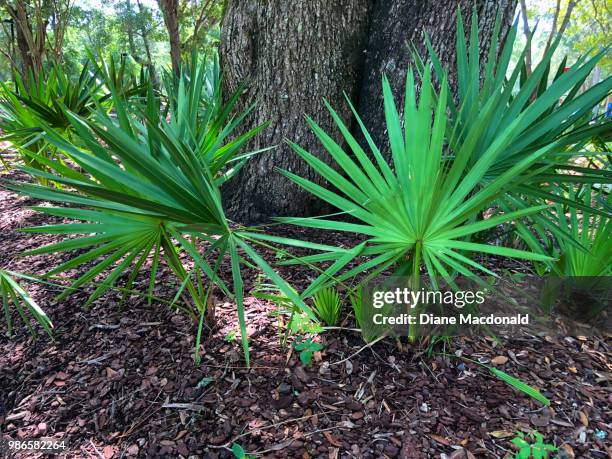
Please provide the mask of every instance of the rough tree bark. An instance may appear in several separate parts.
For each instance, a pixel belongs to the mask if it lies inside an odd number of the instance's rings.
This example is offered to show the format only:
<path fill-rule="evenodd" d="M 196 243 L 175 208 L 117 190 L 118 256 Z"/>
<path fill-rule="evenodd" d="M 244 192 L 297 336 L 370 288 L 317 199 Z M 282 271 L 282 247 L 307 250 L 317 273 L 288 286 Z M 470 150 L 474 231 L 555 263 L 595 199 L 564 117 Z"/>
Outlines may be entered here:
<path fill-rule="evenodd" d="M 223 21 L 221 55 L 226 97 L 245 79 L 249 82 L 249 95 L 259 99 L 259 104 L 247 127 L 269 120 L 272 125 L 250 147 L 254 149 L 277 145 L 275 150 L 251 159 L 225 190 L 228 198 L 230 216 L 242 222 L 260 221 L 275 215 L 309 215 L 326 208 L 274 171 L 274 167 L 282 167 L 312 180 L 319 181 L 283 141 L 286 137 L 325 159 L 320 146 L 305 124 L 303 114 L 311 115 L 326 131 L 335 135 L 336 131 L 322 103 L 323 98 L 327 99 L 346 120 L 351 119 L 341 93 L 346 92 L 357 107 L 363 119 L 381 148 L 386 148 L 381 92 L 381 74 L 387 74 L 394 89 L 399 93 L 403 91 L 410 55 L 407 43 L 411 41 L 423 52 L 424 28 L 444 62 L 454 62 L 456 5 L 443 0 L 327 0 L 228 0 Z M 484 36 L 492 30 L 497 10 L 501 8 L 505 32 L 513 16 L 517 0 L 459 0 L 465 17 L 470 15 L 473 4 L 479 14 L 479 22 Z M 487 46 L 482 46 L 481 53 L 487 53 Z"/>
<path fill-rule="evenodd" d="M 277 149 L 251 159 L 225 191 L 230 204 L 229 215 L 242 222 L 260 221 L 269 216 L 311 213 L 321 209 L 320 204 L 275 171 L 276 167 L 290 170 L 310 179 L 317 179 L 285 143 L 286 137 L 307 147 L 315 154 L 321 150 L 303 119 L 306 113 L 328 131 L 333 129 L 331 120 L 323 105 L 322 98 L 330 100 L 337 106 L 341 115 L 348 120 L 348 108 L 337 104 L 345 90 L 351 98 L 356 97 L 360 84 L 362 62 L 372 0 L 230 0 L 226 6 L 223 28 L 221 56 L 224 73 L 224 94 L 229 95 L 244 81 L 250 83 L 248 89 L 250 98 L 258 100 L 258 105 L 250 119 L 250 123 L 271 122 L 271 126 L 250 145 L 253 150 L 277 144 Z"/>
<path fill-rule="evenodd" d="M 38 57 L 38 47 L 34 44 L 37 40 L 34 39 L 28 15 L 23 2 L 17 2 L 15 9 L 9 7 L 8 11 L 11 15 L 15 23 L 17 39 L 17 45 L 20 52 L 21 64 L 21 77 L 27 85 L 29 72 L 36 76 L 40 68 L 42 56 Z"/>
<path fill-rule="evenodd" d="M 359 99 L 359 110 L 363 121 L 376 143 L 383 152 L 388 151 L 389 145 L 384 119 L 381 79 L 384 73 L 389 78 L 399 110 L 403 108 L 403 96 L 407 69 L 411 63 L 409 43 L 413 43 L 421 56 L 426 56 L 425 33 L 429 36 L 434 48 L 447 68 L 454 69 L 456 60 L 455 49 L 457 10 L 461 8 L 466 34 L 468 34 L 471 21 L 472 7 L 476 8 L 481 35 L 480 58 L 482 63 L 488 52 L 488 41 L 494 26 L 498 8 L 503 20 L 501 32 L 504 38 L 510 26 L 516 6 L 516 0 L 499 0 L 494 2 L 487 0 L 461 0 L 457 3 L 444 0 L 433 0 L 425 2 L 418 0 L 379 0 L 372 17 L 371 32 L 368 43 L 364 77 Z M 454 88 L 455 76 L 452 72 L 449 76 L 449 84 Z"/>

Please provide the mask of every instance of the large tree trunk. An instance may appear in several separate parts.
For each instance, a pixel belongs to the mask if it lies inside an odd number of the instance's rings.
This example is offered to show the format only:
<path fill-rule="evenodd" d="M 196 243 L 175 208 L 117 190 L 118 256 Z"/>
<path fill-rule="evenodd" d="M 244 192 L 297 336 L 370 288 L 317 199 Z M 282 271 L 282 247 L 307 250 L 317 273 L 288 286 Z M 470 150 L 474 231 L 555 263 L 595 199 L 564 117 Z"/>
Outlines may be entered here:
<path fill-rule="evenodd" d="M 493 2 L 486 0 L 461 0 L 455 3 L 444 0 L 423 1 L 419 0 L 378 0 L 372 19 L 371 32 L 368 45 L 364 76 L 359 101 L 359 109 L 361 117 L 378 147 L 384 152 L 388 151 L 389 145 L 384 118 L 381 79 L 383 74 L 387 75 L 394 93 L 399 110 L 403 110 L 403 98 L 407 68 L 411 65 L 409 44 L 413 44 L 421 56 L 426 57 L 425 33 L 429 36 L 433 47 L 449 70 L 456 69 L 456 58 L 455 51 L 457 10 L 461 8 L 466 34 L 468 34 L 471 21 L 472 8 L 475 7 L 478 14 L 480 34 L 480 56 L 481 62 L 486 58 L 490 36 L 494 27 L 496 16 L 499 10 L 503 23 L 501 34 L 505 37 L 513 18 L 517 0 L 500 0 Z M 450 72 L 449 83 L 454 88 L 456 75 Z"/>
<path fill-rule="evenodd" d="M 249 82 L 248 91 L 251 99 L 258 99 L 258 105 L 250 119 L 251 124 L 270 121 L 272 125 L 249 146 L 252 150 L 277 145 L 274 150 L 252 158 L 225 190 L 230 206 L 228 212 L 234 218 L 243 222 L 260 221 L 270 216 L 312 213 L 321 210 L 321 204 L 275 171 L 275 168 L 283 168 L 313 180 L 318 179 L 290 149 L 284 139 L 291 139 L 318 155 L 321 149 L 304 121 L 304 114 L 309 115 L 327 131 L 332 130 L 333 124 L 323 104 L 324 98 L 332 102 L 345 119 L 349 119 L 347 107 L 339 103 L 345 90 L 352 99 L 356 96 L 360 87 L 361 69 L 373 0 L 228 0 L 222 29 L 221 54 L 224 77 L 224 93 L 227 97 L 244 81 Z"/>
<path fill-rule="evenodd" d="M 248 127 L 269 120 L 272 126 L 250 146 L 254 149 L 277 145 L 275 150 L 253 158 L 228 186 L 226 192 L 231 216 L 243 222 L 260 221 L 275 215 L 306 215 L 320 212 L 324 207 L 275 171 L 275 167 L 283 168 L 315 181 L 320 181 L 283 141 L 288 138 L 323 158 L 322 149 L 302 118 L 305 113 L 311 116 L 328 132 L 337 133 L 321 101 L 325 97 L 347 121 L 350 117 L 341 93 L 346 92 L 354 103 L 381 149 L 386 150 L 387 145 L 381 94 L 381 75 L 386 72 L 397 95 L 403 93 L 406 71 L 410 63 L 409 42 L 413 42 L 420 52 L 424 52 L 424 29 L 428 34 L 444 63 L 454 63 L 455 36 L 457 4 L 441 0 L 228 0 L 223 25 L 221 53 L 226 98 L 244 80 L 249 81 L 249 95 L 260 100 Z M 517 0 L 460 0 L 468 31 L 472 6 L 477 9 L 482 36 L 489 36 L 499 7 L 503 20 L 503 33 L 507 32 Z M 481 56 L 488 52 L 486 42 L 481 48 Z"/>

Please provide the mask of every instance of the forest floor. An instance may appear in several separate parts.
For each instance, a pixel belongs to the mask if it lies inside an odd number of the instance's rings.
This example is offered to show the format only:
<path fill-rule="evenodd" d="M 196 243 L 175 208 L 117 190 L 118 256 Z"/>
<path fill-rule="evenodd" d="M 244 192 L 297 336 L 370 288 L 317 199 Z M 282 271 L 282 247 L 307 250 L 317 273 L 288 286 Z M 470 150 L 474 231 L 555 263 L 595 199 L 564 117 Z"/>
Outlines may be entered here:
<path fill-rule="evenodd" d="M 364 346 L 361 337 L 353 331 L 331 331 L 319 335 L 324 348 L 306 368 L 289 347 L 281 347 L 274 305 L 249 296 L 246 308 L 252 367 L 245 369 L 234 306 L 220 299 L 216 303 L 216 326 L 204 336 L 202 364 L 195 366 L 193 359 L 195 325 L 188 318 L 160 304 L 148 305 L 145 299 L 132 294 L 121 309 L 121 292 L 108 293 L 88 309 L 82 308 L 89 291 L 79 291 L 60 302 L 53 299 L 60 289 L 52 285 L 27 283 L 31 295 L 50 316 L 55 326 L 53 342 L 43 335 L 34 341 L 18 320 L 14 338 L 0 337 L 0 432 L 13 439 L 52 437 L 67 441 L 66 457 L 120 458 L 129 457 L 233 457 L 230 448 L 234 442 L 257 456 L 285 458 L 323 458 L 512 457 L 511 439 L 519 432 L 540 431 L 549 443 L 559 446 L 561 457 L 610 457 L 612 432 L 610 338 L 516 336 L 499 343 L 487 338 L 456 338 L 439 349 L 484 362 L 494 361 L 497 367 L 535 387 L 553 401 L 548 409 L 502 382 L 481 367 L 414 349 L 401 353 L 392 341 L 378 343 L 339 365 L 335 365 Z M 64 255 L 19 257 L 18 253 L 59 240 L 56 236 L 19 233 L 18 228 L 62 221 L 36 213 L 26 207 L 39 203 L 0 189 L 0 268 L 39 275 L 68 257 Z M 156 286 L 155 295 L 171 299 L 178 285 L 167 272 Z M 311 281 L 307 270 L 293 268 L 282 272 L 289 282 L 301 287 Z M 256 273 L 245 274 L 247 292 L 252 287 Z M 149 281 L 144 274 L 137 279 L 141 286 Z M 230 280 L 229 267 L 224 266 L 224 277 Z"/>

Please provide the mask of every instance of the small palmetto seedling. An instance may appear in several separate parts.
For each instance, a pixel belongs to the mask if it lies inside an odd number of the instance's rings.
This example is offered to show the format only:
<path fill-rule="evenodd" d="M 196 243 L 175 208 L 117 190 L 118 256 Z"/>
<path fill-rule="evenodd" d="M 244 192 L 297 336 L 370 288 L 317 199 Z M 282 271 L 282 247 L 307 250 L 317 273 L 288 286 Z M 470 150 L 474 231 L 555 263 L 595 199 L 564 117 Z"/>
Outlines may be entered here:
<path fill-rule="evenodd" d="M 313 298 L 315 314 L 324 322 L 329 326 L 334 326 L 337 324 L 341 310 L 341 300 L 337 290 L 333 287 L 328 287 L 320 290 L 314 294 Z"/>
<path fill-rule="evenodd" d="M 352 307 L 356 322 L 361 331 L 363 339 L 368 343 L 378 338 L 379 336 L 371 332 L 371 328 L 365 316 L 363 305 L 363 286 L 358 286 L 349 296 L 349 300 Z"/>
<path fill-rule="evenodd" d="M 0 296 L 2 299 L 2 306 L 9 336 L 12 334 L 13 324 L 10 308 L 11 303 L 33 336 L 35 334 L 34 330 L 30 324 L 30 320 L 27 313 L 38 322 L 49 336 L 52 337 L 52 330 L 53 326 L 50 319 L 46 314 L 31 297 L 30 295 L 14 278 L 21 275 L 5 270 L 0 270 Z"/>
<path fill-rule="evenodd" d="M 349 296 L 349 300 L 355 317 L 355 320 L 358 326 L 363 329 L 365 319 L 363 315 L 363 287 L 359 285 Z"/>
<path fill-rule="evenodd" d="M 349 294 L 349 300 L 352 307 L 356 322 L 361 331 L 362 338 L 368 343 L 378 340 L 384 335 L 389 334 L 390 330 L 384 330 L 384 328 L 379 326 L 375 326 L 373 319 L 373 311 L 363 307 L 365 302 L 363 285 L 359 285 Z M 389 304 L 386 304 L 375 312 L 384 316 L 390 314 L 392 311 L 393 306 Z"/>

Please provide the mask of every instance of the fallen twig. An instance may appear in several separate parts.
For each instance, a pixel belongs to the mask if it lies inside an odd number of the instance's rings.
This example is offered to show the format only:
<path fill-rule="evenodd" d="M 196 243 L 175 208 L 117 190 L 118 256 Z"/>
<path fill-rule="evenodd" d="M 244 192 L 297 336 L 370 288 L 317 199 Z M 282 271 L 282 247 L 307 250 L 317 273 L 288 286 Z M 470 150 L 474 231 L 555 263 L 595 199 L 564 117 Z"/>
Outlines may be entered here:
<path fill-rule="evenodd" d="M 329 365 L 336 365 L 341 364 L 349 360 L 357 355 L 366 349 L 371 347 L 378 342 L 387 337 L 387 335 L 383 335 L 368 343 L 362 347 L 357 351 L 346 358 L 343 359 L 339 361 L 330 363 Z"/>

